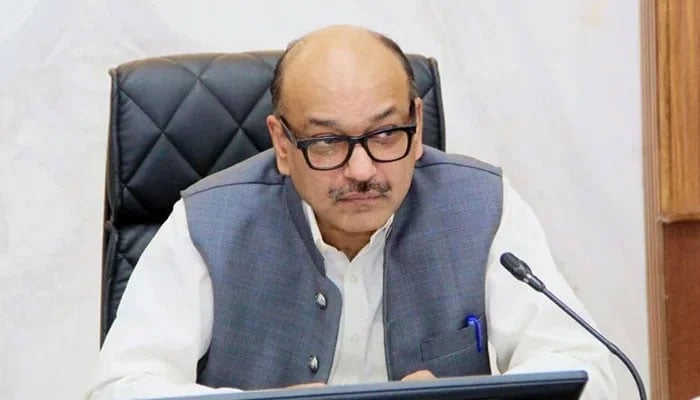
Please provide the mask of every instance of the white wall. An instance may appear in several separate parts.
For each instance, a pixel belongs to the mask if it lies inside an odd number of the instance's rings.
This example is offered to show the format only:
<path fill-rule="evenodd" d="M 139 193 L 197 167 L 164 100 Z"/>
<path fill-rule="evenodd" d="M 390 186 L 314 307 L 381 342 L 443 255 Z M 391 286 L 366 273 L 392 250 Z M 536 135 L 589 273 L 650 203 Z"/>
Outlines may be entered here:
<path fill-rule="evenodd" d="M 441 68 L 450 151 L 470 154 L 501 165 L 540 217 L 559 265 L 603 330 L 631 356 L 648 382 L 647 332 L 642 183 L 639 30 L 638 1 L 569 0 L 529 1 L 403 1 L 306 2 L 237 1 L 37 0 L 19 2 L 0 0 L 0 241 L 0 399 L 75 399 L 81 394 L 97 355 L 102 196 L 109 93 L 108 68 L 131 59 L 173 53 L 278 49 L 309 30 L 331 23 L 362 24 L 394 37 L 407 51 L 436 56 Z M 619 366 L 620 398 L 634 398 L 631 378 Z"/>

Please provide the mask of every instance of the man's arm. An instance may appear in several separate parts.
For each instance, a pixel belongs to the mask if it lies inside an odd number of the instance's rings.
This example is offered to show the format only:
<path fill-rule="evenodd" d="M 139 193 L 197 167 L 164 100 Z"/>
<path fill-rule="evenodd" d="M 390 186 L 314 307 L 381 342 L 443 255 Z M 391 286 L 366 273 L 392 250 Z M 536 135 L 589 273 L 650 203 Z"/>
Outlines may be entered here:
<path fill-rule="evenodd" d="M 172 214 L 162 226 L 144 252 L 130 279 L 121 301 L 116 319 L 104 343 L 89 391 L 90 399 L 124 399 L 158 397 L 191 394 L 209 393 L 215 390 L 195 383 L 197 363 L 209 346 L 211 334 L 213 306 L 211 282 L 207 269 L 199 253 L 191 242 L 183 203 L 179 201 L 175 204 Z"/>
<path fill-rule="evenodd" d="M 501 224 L 491 247 L 486 276 L 486 305 L 489 339 L 495 350 L 499 371 L 506 373 L 518 373 L 563 370 L 587 370 L 589 380 L 582 399 L 616 399 L 616 386 L 610 364 L 610 356 L 607 349 L 544 296 L 513 277 L 500 265 L 499 258 L 503 252 L 509 251 L 528 263 L 535 275 L 539 276 L 549 289 L 584 318 L 592 324 L 592 319 L 558 270 L 552 258 L 542 229 L 536 217 L 530 208 L 504 178 L 504 197 Z"/>

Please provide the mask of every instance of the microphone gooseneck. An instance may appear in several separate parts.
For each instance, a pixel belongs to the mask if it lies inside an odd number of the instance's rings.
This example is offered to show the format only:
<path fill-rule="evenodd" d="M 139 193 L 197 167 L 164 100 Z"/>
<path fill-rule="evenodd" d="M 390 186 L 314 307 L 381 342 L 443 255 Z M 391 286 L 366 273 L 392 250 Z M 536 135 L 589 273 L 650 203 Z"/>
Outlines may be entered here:
<path fill-rule="evenodd" d="M 511 253 L 507 252 L 501 255 L 500 260 L 501 264 L 517 279 L 527 284 L 535 290 L 541 292 L 603 344 L 611 352 L 621 360 L 633 376 L 635 382 L 642 400 L 647 400 L 646 393 L 643 382 L 637 370 L 629 358 L 614 344 L 606 338 L 546 288 L 545 284 L 533 274 L 529 266 L 523 261 Z"/>

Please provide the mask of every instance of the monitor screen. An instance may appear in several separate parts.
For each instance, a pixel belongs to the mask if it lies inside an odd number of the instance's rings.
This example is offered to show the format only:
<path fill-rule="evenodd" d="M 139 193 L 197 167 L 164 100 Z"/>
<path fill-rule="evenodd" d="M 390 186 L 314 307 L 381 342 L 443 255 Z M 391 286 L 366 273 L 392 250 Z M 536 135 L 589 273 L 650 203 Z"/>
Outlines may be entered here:
<path fill-rule="evenodd" d="M 450 400 L 484 400 L 488 399 L 509 400 L 578 400 L 587 380 L 587 374 L 582 371 L 564 371 L 557 372 L 487 376 L 472 376 L 420 381 L 374 383 L 277 390 L 249 391 L 237 393 L 211 394 L 167 399 L 171 400 L 343 400 L 427 400 L 431 399 Z"/>

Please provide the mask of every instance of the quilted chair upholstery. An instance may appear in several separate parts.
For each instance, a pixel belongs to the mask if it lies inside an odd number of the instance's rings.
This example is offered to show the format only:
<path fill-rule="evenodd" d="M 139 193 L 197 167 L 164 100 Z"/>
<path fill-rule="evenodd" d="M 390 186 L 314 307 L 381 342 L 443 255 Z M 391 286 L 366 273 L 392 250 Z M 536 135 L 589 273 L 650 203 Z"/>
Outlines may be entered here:
<path fill-rule="evenodd" d="M 271 147 L 264 119 L 272 110 L 269 86 L 280 51 L 225 54 L 193 54 L 145 59 L 124 64 L 110 71 L 112 82 L 104 216 L 101 322 L 101 341 L 105 337 L 115 316 L 124 288 L 142 252 L 179 198 L 179 192 L 201 178 L 230 166 Z M 424 101 L 424 143 L 444 150 L 444 123 L 438 70 L 436 60 L 416 55 L 409 55 L 415 73 L 419 92 Z"/>

